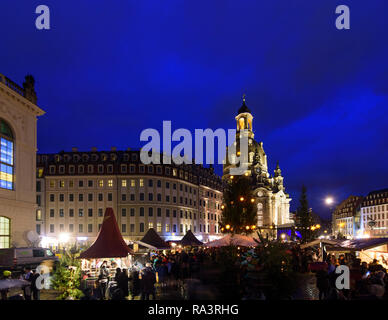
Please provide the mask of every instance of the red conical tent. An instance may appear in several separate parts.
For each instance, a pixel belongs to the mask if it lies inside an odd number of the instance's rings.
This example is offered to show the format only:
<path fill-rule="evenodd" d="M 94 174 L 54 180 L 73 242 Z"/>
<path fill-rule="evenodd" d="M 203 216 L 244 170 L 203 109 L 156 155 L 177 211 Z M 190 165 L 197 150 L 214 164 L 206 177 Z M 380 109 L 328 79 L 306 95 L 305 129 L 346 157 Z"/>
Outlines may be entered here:
<path fill-rule="evenodd" d="M 129 248 L 126 244 L 121 234 L 112 208 L 107 208 L 106 210 L 101 228 L 94 243 L 86 250 L 80 254 L 80 258 L 84 259 L 107 258 L 114 258 L 125 257 L 133 251 Z"/>

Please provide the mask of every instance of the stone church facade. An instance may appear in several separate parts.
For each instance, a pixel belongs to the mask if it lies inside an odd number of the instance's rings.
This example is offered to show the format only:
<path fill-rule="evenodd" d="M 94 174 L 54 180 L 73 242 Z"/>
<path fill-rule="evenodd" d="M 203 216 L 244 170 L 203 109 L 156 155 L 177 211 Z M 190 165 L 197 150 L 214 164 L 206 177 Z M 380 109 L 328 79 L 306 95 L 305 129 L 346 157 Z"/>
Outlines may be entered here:
<path fill-rule="evenodd" d="M 245 102 L 245 97 L 236 117 L 235 116 L 237 127 L 236 138 L 240 136 L 243 132 L 248 135 L 248 168 L 243 175 L 251 177 L 253 192 L 255 196 L 255 203 L 257 210 L 258 226 L 264 229 L 280 228 L 290 226 L 293 222 L 290 217 L 290 204 L 291 198 L 286 192 L 284 184 L 284 179 L 278 162 L 273 174 L 269 173 L 267 156 L 263 147 L 263 142 L 257 142 L 254 138 L 252 123 L 253 117 Z M 223 168 L 223 180 L 227 181 L 234 178 L 230 173 L 230 169 L 236 166 L 230 162 L 227 155 Z M 235 142 L 237 156 L 239 156 L 239 138 Z"/>

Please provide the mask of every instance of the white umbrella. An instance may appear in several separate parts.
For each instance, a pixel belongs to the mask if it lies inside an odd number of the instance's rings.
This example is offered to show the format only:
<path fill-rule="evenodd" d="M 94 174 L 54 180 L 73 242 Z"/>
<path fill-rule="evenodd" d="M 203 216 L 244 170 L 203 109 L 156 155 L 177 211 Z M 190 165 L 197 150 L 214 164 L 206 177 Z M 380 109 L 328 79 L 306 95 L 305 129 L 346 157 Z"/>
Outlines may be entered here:
<path fill-rule="evenodd" d="M 22 287 L 26 286 L 30 284 L 29 282 L 25 280 L 13 279 L 3 279 L 5 280 L 0 280 L 0 290 L 4 290 L 12 288 Z"/>

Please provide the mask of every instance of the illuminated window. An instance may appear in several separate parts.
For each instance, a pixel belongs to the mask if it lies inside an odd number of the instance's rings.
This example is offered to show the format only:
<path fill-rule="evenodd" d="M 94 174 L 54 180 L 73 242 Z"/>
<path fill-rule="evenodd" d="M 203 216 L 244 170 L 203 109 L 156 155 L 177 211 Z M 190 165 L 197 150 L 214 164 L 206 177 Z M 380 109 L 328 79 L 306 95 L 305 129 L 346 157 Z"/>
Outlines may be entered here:
<path fill-rule="evenodd" d="M 50 188 L 55 188 L 55 182 L 56 181 L 52 180 L 50 182 Z"/>
<path fill-rule="evenodd" d="M 122 187 L 126 187 L 127 185 L 127 181 L 128 180 L 124 179 L 120 182 L 123 182 L 121 183 Z"/>
<path fill-rule="evenodd" d="M 99 180 L 99 187 L 103 187 L 104 185 L 104 184 L 103 180 Z"/>
<path fill-rule="evenodd" d="M 136 183 L 135 185 L 135 180 L 133 179 L 131 179 L 131 187 L 135 187 Z"/>
<path fill-rule="evenodd" d="M 166 231 L 167 233 L 170 232 L 170 225 L 168 224 L 166 224 Z"/>
<path fill-rule="evenodd" d="M 69 187 L 72 188 L 74 187 L 74 182 L 75 181 L 71 180 L 69 182 Z"/>
<path fill-rule="evenodd" d="M 244 118 L 240 118 L 239 121 L 239 129 L 242 130 L 243 130 L 245 125 L 244 124 Z"/>
<path fill-rule="evenodd" d="M 149 222 L 149 227 L 148 225 L 149 229 L 153 228 L 153 223 L 151 222 Z"/>
<path fill-rule="evenodd" d="M 0 217 L 0 249 L 9 248 L 10 246 L 10 219 L 5 217 Z"/>
<path fill-rule="evenodd" d="M 9 126 L 4 120 L 0 119 L 0 188 L 12 190 L 13 189 L 14 161 L 14 144 L 13 140 L 14 140 L 12 132 Z"/>
<path fill-rule="evenodd" d="M 157 224 L 157 232 L 162 232 L 162 225 L 159 221 Z"/>
<path fill-rule="evenodd" d="M 139 186 L 142 187 L 144 186 L 144 180 L 143 179 L 139 179 Z"/>
<path fill-rule="evenodd" d="M 65 184 L 65 183 L 62 179 L 59 183 L 60 188 L 64 188 Z"/>
<path fill-rule="evenodd" d="M 109 179 L 111 180 L 108 180 L 108 187 L 113 187 L 113 180 Z"/>

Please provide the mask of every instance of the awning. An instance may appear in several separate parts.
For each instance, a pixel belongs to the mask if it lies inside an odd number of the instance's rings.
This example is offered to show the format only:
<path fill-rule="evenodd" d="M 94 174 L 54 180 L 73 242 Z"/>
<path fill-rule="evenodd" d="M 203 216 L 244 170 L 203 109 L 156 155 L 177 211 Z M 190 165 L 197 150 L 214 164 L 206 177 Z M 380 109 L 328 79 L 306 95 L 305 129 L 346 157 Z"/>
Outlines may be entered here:
<path fill-rule="evenodd" d="M 85 259 L 110 258 L 116 258 L 129 256 L 127 255 L 133 252 L 127 245 L 122 237 L 112 208 L 107 208 L 106 210 L 101 228 L 97 236 L 97 238 L 91 246 L 80 254 L 80 258 Z"/>
<path fill-rule="evenodd" d="M 204 244 L 199 240 L 198 240 L 192 232 L 191 230 L 188 230 L 186 234 L 179 242 L 182 246 L 201 246 Z"/>
<path fill-rule="evenodd" d="M 145 235 L 140 241 L 136 241 L 141 245 L 146 246 L 154 250 L 157 250 L 170 249 L 169 245 L 161 238 L 153 228 L 150 228 Z"/>

